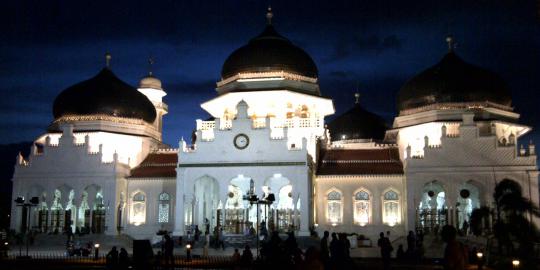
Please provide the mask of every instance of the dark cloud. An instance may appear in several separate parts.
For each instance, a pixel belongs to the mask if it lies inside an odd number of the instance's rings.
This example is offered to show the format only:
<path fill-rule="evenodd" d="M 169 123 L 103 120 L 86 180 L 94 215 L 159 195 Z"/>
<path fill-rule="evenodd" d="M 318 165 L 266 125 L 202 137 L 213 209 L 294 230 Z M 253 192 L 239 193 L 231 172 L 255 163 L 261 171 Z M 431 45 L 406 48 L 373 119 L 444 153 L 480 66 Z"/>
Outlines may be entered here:
<path fill-rule="evenodd" d="M 333 47 L 331 55 L 324 59 L 323 63 L 327 64 L 338 61 L 347 60 L 353 56 L 363 55 L 372 53 L 373 54 L 378 55 L 387 51 L 399 52 L 403 45 L 403 40 L 392 34 L 387 36 L 381 37 L 377 35 L 345 37 L 340 38 Z"/>
<path fill-rule="evenodd" d="M 199 107 L 201 103 L 216 96 L 215 83 L 219 79 L 221 66 L 228 55 L 260 32 L 264 28 L 266 2 L 256 1 L 137 1 L 55 1 L 26 0 L 5 2 L 0 12 L 2 35 L 0 42 L 0 114 L 1 140 L 5 143 L 33 139 L 43 131 L 51 119 L 52 102 L 58 93 L 73 84 L 94 76 L 104 66 L 103 54 L 109 50 L 113 55 L 113 70 L 118 77 L 135 87 L 147 71 L 147 60 L 150 55 L 155 57 L 154 73 L 161 79 L 168 94 L 165 98 L 171 112 L 165 117 L 164 141 L 176 145 L 180 136 L 189 137 L 196 118 L 206 119 L 207 114 Z M 514 105 L 525 123 L 538 126 L 540 121 L 535 110 L 540 100 L 538 94 L 540 63 L 540 25 L 537 0 L 520 1 L 497 0 L 489 1 L 451 0 L 385 1 L 294 1 L 272 0 L 275 28 L 311 55 L 318 65 L 322 94 L 333 98 L 338 114 L 351 107 L 358 84 L 363 106 L 386 117 L 390 122 L 395 113 L 395 93 L 408 78 L 439 61 L 446 51 L 445 36 L 451 32 L 459 43 L 458 52 L 465 60 L 500 73 L 513 91 Z"/>

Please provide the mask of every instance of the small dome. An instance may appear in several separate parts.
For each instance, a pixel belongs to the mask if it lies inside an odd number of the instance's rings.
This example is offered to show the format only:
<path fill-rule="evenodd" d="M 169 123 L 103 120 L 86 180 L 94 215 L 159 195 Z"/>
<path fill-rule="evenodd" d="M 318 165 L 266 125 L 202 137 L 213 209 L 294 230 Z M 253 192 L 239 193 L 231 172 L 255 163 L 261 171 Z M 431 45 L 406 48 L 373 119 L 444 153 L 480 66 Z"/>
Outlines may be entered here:
<path fill-rule="evenodd" d="M 338 116 L 327 125 L 330 132 L 331 141 L 358 139 L 367 139 L 380 140 L 384 139 L 385 133 L 387 129 L 387 124 L 383 118 L 366 110 L 357 102 L 354 107 L 348 111 Z"/>
<path fill-rule="evenodd" d="M 151 75 L 145 76 L 147 77 L 142 78 L 139 84 L 139 88 L 149 88 L 162 90 L 162 86 L 161 81 L 157 78 L 150 74 Z"/>
<path fill-rule="evenodd" d="M 54 119 L 57 119 L 65 115 L 96 115 L 103 114 L 113 116 L 140 119 L 152 124 L 156 117 L 156 112 L 154 107 L 147 97 L 131 86 L 122 81 L 108 68 L 103 68 L 97 75 L 90 79 L 71 86 L 59 94 L 54 101 L 53 110 Z"/>
<path fill-rule="evenodd" d="M 440 62 L 417 75 L 404 84 L 398 94 L 397 107 L 398 111 L 416 108 L 439 103 L 487 102 L 487 101 L 510 107 L 511 105 L 511 94 L 506 84 L 501 77 L 494 73 L 479 67 L 467 63 L 451 51 L 444 56 Z"/>
<path fill-rule="evenodd" d="M 221 74 L 222 80 L 242 72 L 255 72 L 286 71 L 295 74 L 313 78 L 318 78 L 318 70 L 312 58 L 303 50 L 293 44 L 289 40 L 278 34 L 272 25 L 268 24 L 262 33 L 258 36 L 254 38 L 246 45 L 233 52 L 226 60 L 223 65 Z"/>

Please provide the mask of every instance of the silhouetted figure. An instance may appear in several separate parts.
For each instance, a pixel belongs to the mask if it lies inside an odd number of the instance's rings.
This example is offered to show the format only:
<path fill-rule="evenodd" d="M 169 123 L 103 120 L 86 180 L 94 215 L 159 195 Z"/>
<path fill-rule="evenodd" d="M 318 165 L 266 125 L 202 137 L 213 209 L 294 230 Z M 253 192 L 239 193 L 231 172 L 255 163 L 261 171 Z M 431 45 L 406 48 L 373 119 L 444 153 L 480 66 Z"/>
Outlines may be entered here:
<path fill-rule="evenodd" d="M 396 253 L 396 259 L 400 261 L 403 261 L 405 258 L 405 252 L 403 248 L 403 246 L 401 243 L 398 247 L 398 249 Z"/>
<path fill-rule="evenodd" d="M 343 254 L 345 259 L 349 259 L 350 257 L 350 251 L 351 245 L 349 239 L 347 238 L 347 234 L 343 233 L 340 233 L 339 235 L 339 239 L 343 246 L 343 250 L 344 254 Z"/>
<path fill-rule="evenodd" d="M 468 261 L 466 249 L 463 244 L 456 240 L 456 236 L 457 232 L 455 228 L 449 225 L 445 225 L 442 229 L 441 234 L 442 240 L 447 243 L 444 254 L 444 270 L 460 270 L 465 269 L 466 263 Z"/>
<path fill-rule="evenodd" d="M 266 241 L 268 238 L 268 231 L 266 227 L 266 222 L 264 221 L 262 221 L 260 225 L 261 226 L 260 231 L 260 236 L 263 236 L 263 241 Z"/>
<path fill-rule="evenodd" d="M 238 249 L 236 247 L 232 256 L 233 263 L 234 262 L 236 263 L 240 262 L 241 258 L 241 256 Z"/>
<path fill-rule="evenodd" d="M 326 267 L 328 266 L 329 258 L 329 248 L 328 243 L 329 239 L 329 232 L 325 230 L 322 238 L 320 242 L 320 257 L 322 262 Z"/>
<path fill-rule="evenodd" d="M 338 239 L 336 233 L 332 233 L 331 236 L 332 239 L 330 243 L 330 249 L 331 257 L 330 261 L 333 268 L 337 269 L 341 269 L 344 259 L 345 255 L 343 242 Z"/>
<path fill-rule="evenodd" d="M 253 259 L 253 255 L 250 249 L 249 245 L 246 245 L 243 251 L 241 258 L 241 263 L 244 265 L 249 265 L 252 263 Z"/>
<path fill-rule="evenodd" d="M 203 250 L 203 255 L 205 258 L 208 257 L 208 253 L 210 244 L 210 235 L 208 231 L 206 231 L 205 234 L 205 238 Z"/>
<path fill-rule="evenodd" d="M 225 243 L 223 229 L 222 227 L 219 227 L 218 232 L 217 245 L 216 249 L 219 249 L 221 246 L 224 251 L 225 249 Z"/>
<path fill-rule="evenodd" d="M 462 229 L 463 235 L 466 236 L 468 235 L 469 225 L 469 224 L 466 220 L 463 222 Z"/>
<path fill-rule="evenodd" d="M 380 247 L 381 255 L 383 261 L 383 265 L 384 269 L 390 269 L 390 265 L 391 253 L 393 249 L 393 248 L 389 239 L 390 238 L 385 237 L 383 232 L 380 232 L 380 237 L 378 241 L 378 246 Z"/>
<path fill-rule="evenodd" d="M 294 237 L 294 232 L 288 232 L 288 236 L 286 240 L 285 241 L 285 251 L 289 256 L 293 255 L 293 253 L 297 248 L 298 247 L 295 236 Z"/>
<path fill-rule="evenodd" d="M 194 234 L 194 238 L 195 242 L 198 242 L 200 238 L 201 232 L 199 229 L 198 225 L 195 225 Z"/>
<path fill-rule="evenodd" d="M 306 250 L 305 255 L 305 259 L 303 263 L 296 268 L 299 269 L 320 270 L 326 269 L 325 268 L 323 264 L 319 259 L 320 255 L 316 248 L 312 246 L 311 246 Z M 328 233 L 327 231 L 324 233 Z"/>
<path fill-rule="evenodd" d="M 126 249 L 122 248 L 120 249 L 119 258 L 119 268 L 125 270 L 123 269 L 128 269 L 129 265 L 129 257 Z"/>
<path fill-rule="evenodd" d="M 407 253 L 412 254 L 414 251 L 416 247 L 416 237 L 413 231 L 409 231 L 408 235 L 407 236 Z"/>
<path fill-rule="evenodd" d="M 107 253 L 106 258 L 106 264 L 108 269 L 114 269 L 117 267 L 118 263 L 118 258 L 119 254 L 117 250 L 116 246 L 113 246 L 111 250 Z"/>
<path fill-rule="evenodd" d="M 165 264 L 169 265 L 173 265 L 174 263 L 173 253 L 174 247 L 174 243 L 170 236 L 169 235 L 165 235 L 164 238 L 165 238 L 164 251 L 164 258 Z"/>
<path fill-rule="evenodd" d="M 204 220 L 205 230 L 205 234 L 210 232 L 210 224 L 208 219 L 206 217 Z"/>

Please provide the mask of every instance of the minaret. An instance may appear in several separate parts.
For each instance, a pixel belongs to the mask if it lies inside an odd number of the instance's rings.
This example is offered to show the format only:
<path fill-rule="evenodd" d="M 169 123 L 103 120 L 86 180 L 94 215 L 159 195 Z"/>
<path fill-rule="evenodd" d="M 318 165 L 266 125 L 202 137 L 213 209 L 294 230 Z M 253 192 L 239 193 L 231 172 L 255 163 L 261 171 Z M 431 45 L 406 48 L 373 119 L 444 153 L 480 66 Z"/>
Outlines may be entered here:
<path fill-rule="evenodd" d="M 168 108 L 167 104 L 162 101 L 163 97 L 167 94 L 162 88 L 161 81 L 153 75 L 152 67 L 154 63 L 154 59 L 149 57 L 149 70 L 148 75 L 142 78 L 139 85 L 138 91 L 145 95 L 152 103 L 156 110 L 156 118 L 153 124 L 160 134 L 160 140 L 162 140 L 162 124 L 163 116 L 168 113 Z"/>

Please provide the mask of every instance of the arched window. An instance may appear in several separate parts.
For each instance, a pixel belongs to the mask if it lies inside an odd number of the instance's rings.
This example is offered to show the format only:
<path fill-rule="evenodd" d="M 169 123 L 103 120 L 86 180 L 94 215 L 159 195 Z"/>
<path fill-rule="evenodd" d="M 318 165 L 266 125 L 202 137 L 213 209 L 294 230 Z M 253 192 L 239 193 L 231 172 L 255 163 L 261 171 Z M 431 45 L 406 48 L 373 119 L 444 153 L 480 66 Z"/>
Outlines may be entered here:
<path fill-rule="evenodd" d="M 158 208 L 158 222 L 161 223 L 167 223 L 169 222 L 170 208 L 170 195 L 167 193 L 162 193 L 159 195 Z"/>
<path fill-rule="evenodd" d="M 332 190 L 334 191 L 329 192 L 327 196 L 327 221 L 333 225 L 338 224 L 342 222 L 342 193 L 336 190 Z"/>
<path fill-rule="evenodd" d="M 146 198 L 145 194 L 141 192 L 138 192 L 133 195 L 132 200 L 132 204 L 130 216 L 130 223 L 135 224 L 133 225 L 138 226 L 145 223 L 146 219 Z"/>
<path fill-rule="evenodd" d="M 370 222 L 371 211 L 370 196 L 368 192 L 364 190 L 360 190 L 355 194 L 354 199 L 354 220 L 355 224 L 359 224 L 360 226 L 364 226 Z"/>
<path fill-rule="evenodd" d="M 390 191 L 385 192 L 383 196 L 383 223 L 388 225 L 393 226 L 399 223 L 400 221 L 399 200 L 399 196 L 397 192 L 393 190 L 388 190 Z"/>

